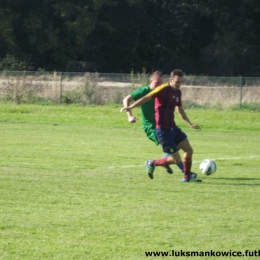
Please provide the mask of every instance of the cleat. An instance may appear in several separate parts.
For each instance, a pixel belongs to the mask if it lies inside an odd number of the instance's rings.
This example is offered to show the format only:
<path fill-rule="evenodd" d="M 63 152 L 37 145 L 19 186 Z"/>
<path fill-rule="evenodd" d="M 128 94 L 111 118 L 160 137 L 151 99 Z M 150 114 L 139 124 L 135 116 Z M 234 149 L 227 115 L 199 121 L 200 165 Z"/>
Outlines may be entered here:
<path fill-rule="evenodd" d="M 171 169 L 169 165 L 163 167 L 166 169 L 167 173 L 172 174 L 173 174 L 173 170 Z"/>
<path fill-rule="evenodd" d="M 192 172 L 191 172 L 187 174 L 184 174 L 184 176 L 182 180 L 184 182 L 202 182 L 202 180 L 198 179 L 197 178 L 197 174 Z"/>
<path fill-rule="evenodd" d="M 150 165 L 152 161 L 153 162 L 152 160 L 148 160 L 147 162 L 146 160 L 146 170 L 148 174 L 148 175 L 152 180 L 153 178 L 153 174 L 155 169 L 155 165 Z"/>
<path fill-rule="evenodd" d="M 166 169 L 167 173 L 172 174 L 173 174 L 173 170 L 171 169 L 169 165 L 163 167 Z M 171 155 L 167 153 L 165 154 L 164 154 L 163 158 L 165 158 Z"/>

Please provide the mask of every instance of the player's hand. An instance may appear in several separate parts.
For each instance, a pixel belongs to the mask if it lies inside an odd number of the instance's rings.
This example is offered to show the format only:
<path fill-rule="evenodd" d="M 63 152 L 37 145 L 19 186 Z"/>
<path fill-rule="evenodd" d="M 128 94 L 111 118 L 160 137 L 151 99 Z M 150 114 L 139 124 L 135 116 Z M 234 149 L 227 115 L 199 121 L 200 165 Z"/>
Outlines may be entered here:
<path fill-rule="evenodd" d="M 134 116 L 130 116 L 129 115 L 128 120 L 130 123 L 135 123 L 137 120 L 138 119 Z"/>
<path fill-rule="evenodd" d="M 194 129 L 201 130 L 201 128 L 199 126 L 195 124 L 191 124 L 190 127 Z"/>

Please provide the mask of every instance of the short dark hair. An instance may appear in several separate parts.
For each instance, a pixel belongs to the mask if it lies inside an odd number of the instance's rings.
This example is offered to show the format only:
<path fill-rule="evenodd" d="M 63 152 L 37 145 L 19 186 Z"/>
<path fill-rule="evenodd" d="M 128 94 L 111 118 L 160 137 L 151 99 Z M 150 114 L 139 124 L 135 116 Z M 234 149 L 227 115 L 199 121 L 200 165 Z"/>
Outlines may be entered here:
<path fill-rule="evenodd" d="M 172 71 L 170 75 L 171 79 L 172 78 L 175 76 L 183 77 L 183 73 L 182 70 L 176 69 Z"/>

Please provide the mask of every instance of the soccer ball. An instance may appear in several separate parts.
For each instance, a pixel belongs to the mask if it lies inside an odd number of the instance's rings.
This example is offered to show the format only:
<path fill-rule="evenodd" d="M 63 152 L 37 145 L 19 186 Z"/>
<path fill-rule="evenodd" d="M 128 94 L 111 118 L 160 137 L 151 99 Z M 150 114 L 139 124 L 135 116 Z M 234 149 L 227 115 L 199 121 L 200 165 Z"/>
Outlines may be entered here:
<path fill-rule="evenodd" d="M 217 169 L 217 167 L 215 161 L 211 159 L 204 159 L 201 163 L 199 168 L 200 168 L 201 173 L 207 175 L 211 175 L 215 173 Z"/>

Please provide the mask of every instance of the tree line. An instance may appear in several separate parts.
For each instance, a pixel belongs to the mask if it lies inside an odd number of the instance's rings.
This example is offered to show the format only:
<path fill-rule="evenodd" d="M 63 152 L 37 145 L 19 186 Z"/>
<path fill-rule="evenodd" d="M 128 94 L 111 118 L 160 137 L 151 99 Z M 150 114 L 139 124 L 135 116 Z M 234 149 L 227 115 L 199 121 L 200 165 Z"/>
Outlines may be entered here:
<path fill-rule="evenodd" d="M 31 0 L 0 0 L 0 70 L 22 70 L 71 71 L 80 72 L 85 71 L 111 73 L 130 73 L 130 71 L 150 73 L 155 70 L 160 70 L 165 74 L 176 68 L 181 68 L 186 74 L 218 76 L 260 76 L 260 0 L 130 0 L 43 0 L 39 1 Z"/>

